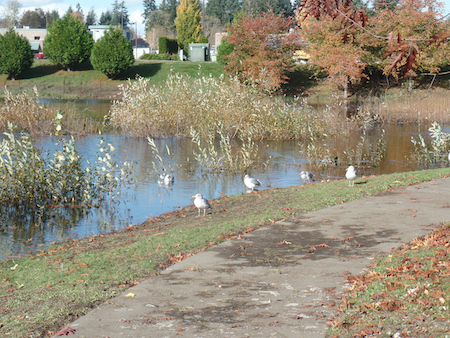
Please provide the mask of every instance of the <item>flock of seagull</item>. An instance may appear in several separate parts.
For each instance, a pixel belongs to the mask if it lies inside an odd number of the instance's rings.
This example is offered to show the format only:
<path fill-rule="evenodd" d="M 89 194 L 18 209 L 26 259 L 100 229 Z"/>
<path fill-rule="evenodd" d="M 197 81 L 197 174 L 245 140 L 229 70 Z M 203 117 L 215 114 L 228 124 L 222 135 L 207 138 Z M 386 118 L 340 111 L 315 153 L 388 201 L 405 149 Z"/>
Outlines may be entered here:
<path fill-rule="evenodd" d="M 207 215 L 206 214 L 206 210 L 212 208 L 208 200 L 204 198 L 200 192 L 195 195 L 191 197 L 194 198 L 194 205 L 198 210 L 198 214 L 197 218 L 201 216 L 201 210 L 203 210 L 203 216 Z M 257 191 L 258 186 L 259 187 L 263 185 L 258 179 L 250 177 L 247 173 L 244 177 L 244 183 L 246 187 L 252 191 Z M 355 167 L 351 164 L 346 170 L 345 176 L 349 183 L 349 187 L 353 187 L 354 183 L 358 176 Z M 299 175 L 305 183 L 311 183 L 315 175 L 308 171 L 301 171 Z M 163 179 L 164 184 L 168 186 L 174 183 L 174 175 L 165 175 Z M 450 153 L 449 155 L 449 162 L 450 160 Z"/>

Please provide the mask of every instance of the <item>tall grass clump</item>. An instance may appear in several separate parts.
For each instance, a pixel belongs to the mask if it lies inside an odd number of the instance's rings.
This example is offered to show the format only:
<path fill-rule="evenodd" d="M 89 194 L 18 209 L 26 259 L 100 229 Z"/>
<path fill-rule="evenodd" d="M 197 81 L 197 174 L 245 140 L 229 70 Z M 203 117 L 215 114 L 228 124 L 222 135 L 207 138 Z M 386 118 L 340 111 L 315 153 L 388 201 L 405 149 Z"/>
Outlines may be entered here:
<path fill-rule="evenodd" d="M 265 165 L 268 163 L 260 163 L 258 155 L 259 147 L 252 139 L 250 134 L 245 138 L 242 133 L 238 135 L 238 140 L 234 140 L 224 132 L 223 126 L 220 121 L 215 124 L 218 128 L 212 128 L 206 140 L 202 140 L 200 133 L 191 126 L 190 134 L 192 142 L 197 146 L 198 151 L 193 152 L 194 157 L 203 170 L 207 171 L 218 172 L 226 171 L 233 172 L 239 171 L 244 172 L 254 165 Z M 218 142 L 216 140 L 218 136 Z"/>
<path fill-rule="evenodd" d="M 293 103 L 266 96 L 254 88 L 243 85 L 236 79 L 226 79 L 222 76 L 218 78 L 204 76 L 194 79 L 189 76 L 171 72 L 161 85 L 149 86 L 149 80 L 139 77 L 134 81 L 129 81 L 124 85 L 119 85 L 122 95 L 122 100 L 114 101 L 106 119 L 110 122 L 111 126 L 120 130 L 127 135 L 138 137 L 149 137 L 189 136 L 191 127 L 195 129 L 203 139 L 207 139 L 214 125 L 216 131 L 223 126 L 223 132 L 232 139 L 240 136 L 244 139 L 298 139 L 305 138 L 308 134 L 308 128 L 316 130 L 317 135 L 322 134 L 325 127 L 317 117 L 316 111 L 297 99 Z"/>
<path fill-rule="evenodd" d="M 386 151 L 385 129 L 381 129 L 379 135 L 372 135 L 374 131 L 374 126 L 379 122 L 377 118 L 372 116 L 370 112 L 366 112 L 359 109 L 352 117 L 337 118 L 335 125 L 341 126 L 341 131 L 335 130 L 334 138 L 324 134 L 322 138 L 317 138 L 311 130 L 309 139 L 305 147 L 304 153 L 311 164 L 321 166 L 327 166 L 336 163 L 337 159 L 341 163 L 357 165 L 362 165 L 374 167 L 378 165 L 382 160 Z M 324 116 L 330 118 L 333 114 L 329 113 L 327 108 L 324 112 Z M 348 140 L 353 138 L 354 142 Z"/>
<path fill-rule="evenodd" d="M 428 145 L 421 133 L 415 139 L 412 135 L 411 140 L 412 144 L 413 142 L 414 147 L 413 160 L 421 162 L 428 164 L 439 164 L 443 162 L 447 161 L 450 148 L 450 134 L 443 131 L 439 123 L 435 121 L 428 130 L 430 133 L 431 143 Z"/>
<path fill-rule="evenodd" d="M 0 104 L 0 130 L 5 131 L 9 129 L 8 122 L 12 123 L 21 130 L 34 135 L 43 134 L 50 134 L 53 130 L 53 119 L 55 115 L 54 111 L 40 104 L 38 91 L 36 87 L 33 87 L 34 97 L 30 96 L 25 92 L 14 96 L 10 91 L 5 90 L 5 96 L 3 104 Z"/>
<path fill-rule="evenodd" d="M 83 165 L 73 137 L 68 139 L 61 137 L 58 142 L 60 148 L 51 155 L 45 153 L 34 145 L 34 141 L 30 134 L 26 133 L 16 134 L 14 124 L 8 123 L 9 131 L 4 133 L 5 137 L 0 144 L 0 212 L 3 217 L 11 212 L 16 215 L 24 214 L 28 215 L 36 213 L 43 214 L 51 207 L 87 207 L 96 206 L 106 199 L 115 200 L 121 186 L 127 182 L 131 167 L 129 162 L 119 166 L 113 159 L 114 147 L 109 143 L 106 147 L 102 139 L 100 143 L 96 163 Z M 58 114 L 53 122 L 56 124 L 56 135 L 61 134 L 61 124 L 62 114 Z"/>
<path fill-rule="evenodd" d="M 362 109 L 371 112 L 372 116 L 377 116 L 386 123 L 429 123 L 436 120 L 442 124 L 450 122 L 450 100 L 447 90 L 442 90 L 436 87 L 432 90 L 422 90 L 416 89 L 411 92 L 404 90 L 389 90 L 384 95 L 376 96 L 369 96 L 365 97 L 358 102 Z"/>
<path fill-rule="evenodd" d="M 34 95 L 30 96 L 27 92 L 23 92 L 17 95 L 13 95 L 10 91 L 6 90 L 4 92 L 5 97 L 4 102 L 0 104 L 0 131 L 5 131 L 9 130 L 8 123 L 14 124 L 18 130 L 25 132 L 31 135 L 51 135 L 54 131 L 53 119 L 58 110 L 44 105 L 40 102 L 38 89 L 34 86 L 33 91 Z M 64 114 L 63 121 L 65 124 L 65 132 L 72 135 L 84 135 L 99 132 L 103 127 L 103 123 L 95 121 L 91 118 L 84 116 L 80 113 L 75 111 L 74 107 L 66 107 L 67 114 Z"/>

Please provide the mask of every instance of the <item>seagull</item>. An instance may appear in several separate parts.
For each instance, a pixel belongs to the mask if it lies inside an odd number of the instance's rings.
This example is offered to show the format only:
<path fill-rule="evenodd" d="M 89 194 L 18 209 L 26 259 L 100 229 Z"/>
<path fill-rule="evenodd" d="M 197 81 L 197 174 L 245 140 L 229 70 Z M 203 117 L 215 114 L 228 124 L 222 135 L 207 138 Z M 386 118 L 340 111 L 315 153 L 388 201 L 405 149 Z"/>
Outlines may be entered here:
<path fill-rule="evenodd" d="M 168 175 L 165 175 L 164 179 L 164 183 L 167 185 L 169 185 L 173 183 L 174 183 L 174 176 L 172 175 L 166 174 Z"/>
<path fill-rule="evenodd" d="M 357 178 L 357 173 L 354 167 L 355 166 L 350 165 L 346 170 L 346 174 L 345 175 L 346 177 L 349 181 L 349 186 L 354 186 L 354 182 Z"/>
<path fill-rule="evenodd" d="M 302 180 L 307 183 L 311 182 L 313 178 L 315 175 L 308 171 L 301 171 L 300 174 Z"/>
<path fill-rule="evenodd" d="M 204 216 L 203 214 L 204 217 L 206 213 L 206 209 L 210 208 L 211 210 L 212 208 L 207 199 L 203 198 L 202 194 L 198 193 L 191 197 L 195 198 L 194 200 L 194 204 L 198 209 L 198 216 L 196 217 L 200 217 L 200 213 L 202 208 L 204 212 Z"/>
<path fill-rule="evenodd" d="M 250 176 L 246 174 L 244 177 L 244 183 L 247 187 L 253 191 L 257 189 L 254 188 L 261 186 L 263 184 L 257 179 L 249 177 Z"/>

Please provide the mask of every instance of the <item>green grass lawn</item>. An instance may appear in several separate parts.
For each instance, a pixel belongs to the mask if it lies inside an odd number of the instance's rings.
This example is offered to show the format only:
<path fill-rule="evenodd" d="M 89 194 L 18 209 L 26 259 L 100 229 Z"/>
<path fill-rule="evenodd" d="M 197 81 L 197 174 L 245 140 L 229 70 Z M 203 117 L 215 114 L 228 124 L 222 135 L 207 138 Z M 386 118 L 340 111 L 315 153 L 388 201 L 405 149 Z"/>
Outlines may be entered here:
<path fill-rule="evenodd" d="M 219 64 L 211 62 L 197 62 L 163 61 L 150 60 L 146 61 L 136 61 L 134 65 L 118 79 L 113 80 L 109 79 L 101 73 L 93 69 L 89 62 L 86 63 L 70 71 L 65 71 L 54 65 L 48 60 L 35 59 L 32 68 L 22 74 L 14 81 L 8 80 L 6 75 L 0 75 L 0 84 L 16 95 L 24 91 L 30 94 L 33 92 L 33 86 L 37 88 L 40 97 L 45 98 L 90 99 L 98 98 L 105 99 L 117 99 L 119 94 L 118 85 L 126 82 L 127 79 L 135 79 L 137 75 L 150 79 L 150 85 L 156 85 L 167 78 L 167 76 L 171 71 L 197 78 L 204 75 L 207 76 L 219 77 L 223 73 L 223 69 Z M 4 92 L 1 92 L 0 97 L 4 97 Z"/>

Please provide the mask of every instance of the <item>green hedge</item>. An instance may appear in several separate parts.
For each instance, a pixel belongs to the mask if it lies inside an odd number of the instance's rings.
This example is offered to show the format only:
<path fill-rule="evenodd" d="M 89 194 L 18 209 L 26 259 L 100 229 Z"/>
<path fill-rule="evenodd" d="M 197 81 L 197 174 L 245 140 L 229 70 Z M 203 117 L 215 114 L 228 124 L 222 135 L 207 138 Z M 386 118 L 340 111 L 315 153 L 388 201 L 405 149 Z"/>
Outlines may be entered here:
<path fill-rule="evenodd" d="M 144 54 L 139 58 L 142 60 L 169 60 L 178 61 L 179 59 L 179 58 L 178 54 L 172 54 L 165 53 L 161 54 Z"/>
<path fill-rule="evenodd" d="M 169 54 L 174 54 L 178 53 L 178 43 L 176 39 L 173 39 L 165 37 L 159 37 L 159 53 L 164 54 L 168 53 Z"/>

